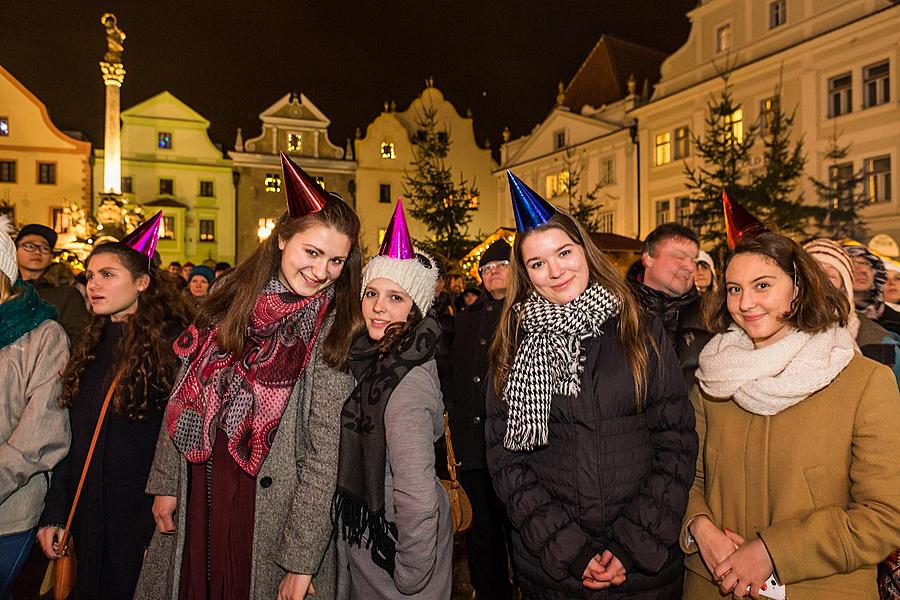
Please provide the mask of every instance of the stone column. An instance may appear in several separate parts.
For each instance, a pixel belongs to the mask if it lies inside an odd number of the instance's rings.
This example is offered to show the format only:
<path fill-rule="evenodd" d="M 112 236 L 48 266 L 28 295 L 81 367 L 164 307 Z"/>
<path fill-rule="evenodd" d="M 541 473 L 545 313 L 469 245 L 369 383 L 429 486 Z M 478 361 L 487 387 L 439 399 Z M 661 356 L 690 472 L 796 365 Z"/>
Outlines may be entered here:
<path fill-rule="evenodd" d="M 120 122 L 120 91 L 126 72 L 122 63 L 111 63 L 101 60 L 100 68 L 106 91 L 104 147 L 104 165 L 103 194 L 121 195 L 121 145 Z"/>

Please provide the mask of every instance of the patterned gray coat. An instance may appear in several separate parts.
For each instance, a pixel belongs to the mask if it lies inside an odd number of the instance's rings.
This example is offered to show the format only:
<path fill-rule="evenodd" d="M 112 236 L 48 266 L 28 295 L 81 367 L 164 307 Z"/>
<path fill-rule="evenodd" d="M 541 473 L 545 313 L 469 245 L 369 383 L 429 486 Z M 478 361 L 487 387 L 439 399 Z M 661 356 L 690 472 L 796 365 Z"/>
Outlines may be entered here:
<path fill-rule="evenodd" d="M 314 574 L 315 598 L 329 600 L 334 597 L 336 562 L 330 514 L 331 501 L 336 483 L 341 408 L 354 387 L 352 375 L 331 369 L 321 355 L 321 344 L 315 345 L 305 372 L 292 391 L 271 449 L 260 470 L 257 481 L 271 483 L 268 487 L 257 486 L 253 547 L 251 600 L 273 600 L 277 595 L 278 586 L 287 572 Z M 178 600 L 180 568 L 184 543 L 184 511 L 176 510 L 176 534 L 166 535 L 155 532 L 147 553 L 134 600 Z M 148 494 L 177 496 L 179 508 L 186 503 L 188 464 L 175 448 L 164 425 L 161 431 L 146 490 Z M 319 335 L 320 341 L 326 338 L 332 320 L 329 316 Z"/>

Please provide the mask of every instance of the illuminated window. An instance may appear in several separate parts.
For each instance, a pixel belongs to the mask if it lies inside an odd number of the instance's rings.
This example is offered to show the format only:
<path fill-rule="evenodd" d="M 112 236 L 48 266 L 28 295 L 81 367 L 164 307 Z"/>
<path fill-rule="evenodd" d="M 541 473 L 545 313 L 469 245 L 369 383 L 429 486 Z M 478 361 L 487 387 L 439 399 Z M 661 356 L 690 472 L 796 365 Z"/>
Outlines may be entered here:
<path fill-rule="evenodd" d="M 868 66 L 863 69 L 863 92 L 864 108 L 868 108 L 886 103 L 890 101 L 889 81 L 889 61 L 884 61 L 877 64 Z"/>
<path fill-rule="evenodd" d="M 302 140 L 300 134 L 294 133 L 287 133 L 287 148 L 288 152 L 300 152 L 302 148 Z"/>
<path fill-rule="evenodd" d="M 37 184 L 55 185 L 57 182 L 56 163 L 50 162 L 38 162 L 38 175 Z"/>
<path fill-rule="evenodd" d="M 162 216 L 161 226 L 159 232 L 159 238 L 166 240 L 175 240 L 175 218 L 172 216 Z"/>
<path fill-rule="evenodd" d="M 172 179 L 168 178 L 159 178 L 159 195 L 174 195 L 174 183 Z"/>
<path fill-rule="evenodd" d="M 265 187 L 265 191 L 272 193 L 277 193 L 281 192 L 281 184 L 282 182 L 280 174 L 276 173 L 267 173 L 264 181 Z"/>
<path fill-rule="evenodd" d="M 199 221 L 199 240 L 202 242 L 215 242 L 215 220 L 201 219 Z"/>
<path fill-rule="evenodd" d="M 9 135 L 9 121 L 8 117 L 0 116 L 0 136 L 4 137 Z"/>
<path fill-rule="evenodd" d="M 275 225 L 275 220 L 271 218 L 258 218 L 258 226 L 257 235 L 260 242 L 261 242 L 269 237 L 274 229 Z"/>
<path fill-rule="evenodd" d="M 385 141 L 381 145 L 380 150 L 382 159 L 387 159 L 392 160 L 396 158 L 395 147 L 394 143 Z"/>
<path fill-rule="evenodd" d="M 677 160 L 687 158 L 690 153 L 690 128 L 686 126 L 675 128 L 674 135 L 674 149 L 673 158 Z"/>
<path fill-rule="evenodd" d="M 172 149 L 172 134 L 167 132 L 158 132 L 158 149 Z"/>
<path fill-rule="evenodd" d="M 569 181 L 569 172 L 566 170 L 546 176 L 545 183 L 547 197 L 553 197 L 567 192 Z"/>
<path fill-rule="evenodd" d="M 133 193 L 133 178 L 130 176 L 126 176 L 121 178 L 121 192 L 124 194 L 129 194 Z"/>
<path fill-rule="evenodd" d="M 742 109 L 738 108 L 732 114 L 725 117 L 725 122 L 728 127 L 728 131 L 726 133 L 726 142 L 733 142 L 739 144 L 743 142 L 743 113 Z"/>
<path fill-rule="evenodd" d="M 854 178 L 852 161 L 829 166 L 829 184 L 832 190 L 838 192 L 833 199 L 833 208 L 838 209 L 842 203 L 849 203 L 852 199 L 853 187 L 847 184 Z"/>
<path fill-rule="evenodd" d="M 600 185 L 609 185 L 615 183 L 615 167 L 614 158 L 610 157 L 600 160 L 600 179 L 599 181 Z"/>
<path fill-rule="evenodd" d="M 53 230 L 58 233 L 67 233 L 69 230 L 69 217 L 64 208 L 58 207 L 51 207 L 51 221 Z"/>
<path fill-rule="evenodd" d="M 390 184 L 379 184 L 379 203 L 391 203 L 391 188 Z"/>
<path fill-rule="evenodd" d="M 326 189 L 326 183 L 323 177 L 315 177 L 315 180 L 319 185 L 322 189 Z"/>
<path fill-rule="evenodd" d="M 214 197 L 214 181 L 200 181 L 200 185 L 199 196 L 204 197 Z"/>
<path fill-rule="evenodd" d="M 689 197 L 676 198 L 676 203 L 675 212 L 676 210 L 675 220 L 680 224 L 686 226 L 690 226 L 691 218 L 691 202 Z"/>
<path fill-rule="evenodd" d="M 598 224 L 597 225 L 597 232 L 602 233 L 613 233 L 614 225 L 614 214 L 613 210 L 608 212 L 600 213 L 597 217 Z"/>
<path fill-rule="evenodd" d="M 0 163 L 0 183 L 16 183 L 17 179 L 16 169 L 17 165 L 16 161 L 10 161 L 2 160 Z"/>
<path fill-rule="evenodd" d="M 719 26 L 716 30 L 716 53 L 721 53 L 729 51 L 732 46 L 732 33 L 730 24 L 726 24 Z"/>
<path fill-rule="evenodd" d="M 890 155 L 865 159 L 865 180 L 864 191 L 867 201 L 872 204 L 876 203 L 889 202 L 891 199 L 891 164 Z"/>
<path fill-rule="evenodd" d="M 659 225 L 668 222 L 670 218 L 669 216 L 670 210 L 670 201 L 665 200 L 663 201 L 656 201 L 656 224 Z"/>
<path fill-rule="evenodd" d="M 850 72 L 828 79 L 828 117 L 832 118 L 851 112 L 852 108 L 852 76 Z"/>
<path fill-rule="evenodd" d="M 770 134 L 776 112 L 778 99 L 777 97 L 763 99 L 760 103 L 759 123 L 761 136 L 766 136 Z"/>
<path fill-rule="evenodd" d="M 667 132 L 663 133 L 657 134 L 655 140 L 655 164 L 658 166 L 670 163 L 671 161 L 671 134 Z"/>
<path fill-rule="evenodd" d="M 771 29 L 783 25 L 786 21 L 786 0 L 777 0 L 769 4 L 769 28 Z"/>
<path fill-rule="evenodd" d="M 384 238 L 386 234 L 386 229 L 384 228 L 379 228 L 378 233 L 378 241 L 379 247 L 383 242 Z"/>

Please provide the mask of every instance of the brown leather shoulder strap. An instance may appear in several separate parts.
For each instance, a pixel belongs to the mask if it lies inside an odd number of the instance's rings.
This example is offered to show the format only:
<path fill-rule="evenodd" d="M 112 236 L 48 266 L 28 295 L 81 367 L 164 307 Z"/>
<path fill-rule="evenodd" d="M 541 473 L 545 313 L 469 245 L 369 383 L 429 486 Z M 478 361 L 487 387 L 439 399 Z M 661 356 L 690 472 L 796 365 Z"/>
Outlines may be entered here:
<path fill-rule="evenodd" d="M 67 545 L 75 512 L 83 487 L 95 447 L 112 397 L 124 373 L 124 369 L 121 369 L 115 376 L 107 392 L 101 408 L 80 478 L 62 537 L 59 542 L 60 554 L 67 552 Z"/>
<path fill-rule="evenodd" d="M 450 481 L 456 482 L 457 480 L 456 468 L 458 465 L 455 459 L 455 453 L 453 447 L 450 428 L 449 425 L 449 417 L 446 411 L 444 413 L 444 433 L 447 452 L 447 464 Z"/>

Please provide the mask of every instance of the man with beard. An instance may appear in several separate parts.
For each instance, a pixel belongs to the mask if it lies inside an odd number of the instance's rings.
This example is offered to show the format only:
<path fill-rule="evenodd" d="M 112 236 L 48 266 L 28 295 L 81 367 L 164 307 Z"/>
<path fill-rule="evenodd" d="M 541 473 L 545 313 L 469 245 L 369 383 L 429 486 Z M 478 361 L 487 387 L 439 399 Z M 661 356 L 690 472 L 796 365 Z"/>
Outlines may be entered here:
<path fill-rule="evenodd" d="M 689 390 L 694 384 L 694 372 L 698 365 L 699 353 L 712 336 L 703 324 L 700 308 L 700 296 L 693 284 L 697 258 L 700 250 L 697 236 L 693 230 L 676 223 L 665 223 L 658 227 L 645 238 L 642 259 L 629 269 L 627 279 L 644 308 L 661 319 L 677 353 Z"/>

